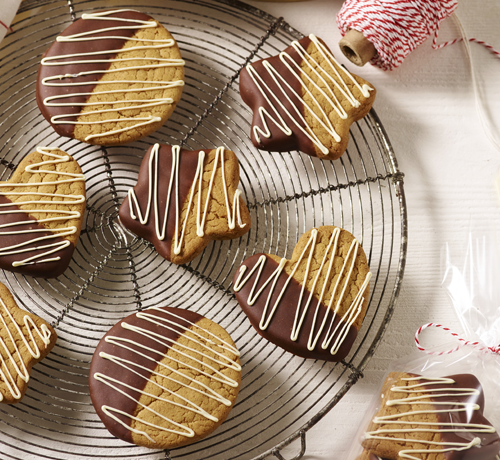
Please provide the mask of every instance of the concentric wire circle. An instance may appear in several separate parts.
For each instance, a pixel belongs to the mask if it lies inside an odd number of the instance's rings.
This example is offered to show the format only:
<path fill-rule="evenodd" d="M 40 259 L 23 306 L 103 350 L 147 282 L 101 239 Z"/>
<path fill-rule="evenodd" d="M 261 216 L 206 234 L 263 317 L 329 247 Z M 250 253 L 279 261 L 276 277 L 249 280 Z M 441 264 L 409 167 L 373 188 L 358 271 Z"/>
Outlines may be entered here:
<path fill-rule="evenodd" d="M 24 0 L 12 30 L 0 47 L 0 180 L 7 180 L 23 157 L 39 145 L 59 147 L 77 158 L 87 178 L 87 207 L 80 240 L 68 270 L 58 279 L 42 280 L 5 272 L 1 276 L 21 306 L 54 324 L 59 337 L 56 346 L 46 359 L 34 367 L 28 391 L 20 404 L 0 407 L 0 450 L 2 459 L 184 458 L 189 459 L 260 459 L 279 450 L 298 436 L 305 440 L 305 432 L 327 412 L 357 380 L 381 338 L 391 316 L 403 274 L 406 251 L 406 214 L 402 175 L 384 129 L 374 111 L 352 127 L 348 151 L 339 161 L 325 162 L 294 152 L 279 154 L 255 150 L 249 139 L 251 114 L 238 95 L 237 81 L 239 70 L 249 61 L 274 55 L 302 35 L 283 22 L 241 2 L 214 0 L 87 0 L 75 1 Z M 119 320 L 138 309 L 155 305 L 166 305 L 192 309 L 221 324 L 231 335 L 242 352 L 243 378 L 239 398 L 229 418 L 212 436 L 195 444 L 168 452 L 138 448 L 110 436 L 94 412 L 88 392 L 88 371 L 93 352 L 102 335 Z M 106 149 L 58 137 L 39 112 L 35 100 L 35 85 L 40 56 L 66 26 L 83 12 L 116 8 L 136 8 L 154 17 L 166 26 L 178 41 L 186 63 L 186 84 L 181 102 L 167 124 L 148 138 L 128 145 Z M 259 251 L 289 257 L 301 234 L 314 226 L 333 224 L 349 230 L 362 242 L 374 274 L 368 314 L 348 359 L 338 364 L 297 358 L 266 342 L 255 333 L 234 299 L 230 284 L 236 268 L 247 257 Z M 240 239 L 214 243 L 187 266 L 176 266 L 162 259 L 151 245 L 124 230 L 117 219 L 117 211 L 129 188 L 135 185 L 143 154 L 153 142 L 183 145 L 191 150 L 222 145 L 236 152 L 241 165 L 241 189 L 251 212 L 252 230 Z"/>

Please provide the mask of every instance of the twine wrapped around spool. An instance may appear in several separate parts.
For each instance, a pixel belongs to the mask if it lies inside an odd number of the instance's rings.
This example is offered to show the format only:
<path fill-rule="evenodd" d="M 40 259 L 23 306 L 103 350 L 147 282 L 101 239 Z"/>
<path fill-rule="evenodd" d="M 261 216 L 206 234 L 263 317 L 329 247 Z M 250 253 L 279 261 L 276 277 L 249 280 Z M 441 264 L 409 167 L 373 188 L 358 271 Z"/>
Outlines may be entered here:
<path fill-rule="evenodd" d="M 346 0 L 336 18 L 340 32 L 344 37 L 339 44 L 343 53 L 356 65 L 363 65 L 368 61 L 384 70 L 392 70 L 400 66 L 406 57 L 410 53 L 430 36 L 434 34 L 434 41 L 436 39 L 440 23 L 454 12 L 458 4 L 457 0 L 394 0 L 390 1 L 374 0 Z"/>

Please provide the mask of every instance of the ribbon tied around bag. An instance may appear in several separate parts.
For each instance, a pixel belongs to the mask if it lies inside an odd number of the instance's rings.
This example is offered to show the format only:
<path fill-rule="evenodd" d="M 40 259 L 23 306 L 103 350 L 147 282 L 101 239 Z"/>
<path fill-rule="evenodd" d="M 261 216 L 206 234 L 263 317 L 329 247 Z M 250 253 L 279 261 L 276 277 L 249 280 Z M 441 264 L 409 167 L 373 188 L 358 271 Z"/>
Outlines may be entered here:
<path fill-rule="evenodd" d="M 418 349 L 419 350 L 428 354 L 440 356 L 440 355 L 449 354 L 456 352 L 463 346 L 469 346 L 483 352 L 488 353 L 500 354 L 500 344 L 493 346 L 486 346 L 477 341 L 472 341 L 462 338 L 459 334 L 440 324 L 430 322 L 420 327 L 415 334 L 415 342 Z M 421 345 L 419 338 L 420 334 L 426 329 L 431 327 L 438 328 L 448 333 L 456 339 L 459 343 L 457 346 L 451 349 L 443 351 L 433 351 L 428 349 Z"/>

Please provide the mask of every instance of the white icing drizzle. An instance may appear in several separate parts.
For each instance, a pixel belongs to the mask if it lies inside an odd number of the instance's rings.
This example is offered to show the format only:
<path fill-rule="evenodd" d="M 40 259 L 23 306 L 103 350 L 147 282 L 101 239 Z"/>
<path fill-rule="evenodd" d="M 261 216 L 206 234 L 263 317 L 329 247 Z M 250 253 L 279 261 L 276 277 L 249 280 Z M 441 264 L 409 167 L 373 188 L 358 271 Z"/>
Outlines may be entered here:
<path fill-rule="evenodd" d="M 153 361 L 157 370 L 153 370 L 151 374 L 161 377 L 201 395 L 205 398 L 214 400 L 229 407 L 231 402 L 209 386 L 189 374 L 161 362 L 164 357 L 163 353 L 141 343 L 141 336 L 152 340 L 169 349 L 175 344 L 177 353 L 185 357 L 185 361 L 176 359 L 169 355 L 169 359 L 181 367 L 193 370 L 192 374 L 200 374 L 211 380 L 233 388 L 237 388 L 239 383 L 218 370 L 214 366 L 241 371 L 241 367 L 237 361 L 226 356 L 222 350 L 228 351 L 237 358 L 240 354 L 236 348 L 208 330 L 160 307 L 153 307 L 142 312 L 136 313 L 137 317 L 160 328 L 173 331 L 194 345 L 210 351 L 214 356 L 179 343 L 144 327 L 133 326 L 125 322 L 120 323 L 122 327 L 133 332 L 135 336 L 132 340 L 116 336 L 106 336 L 106 342 L 125 349 L 139 357 L 136 363 L 101 351 L 99 357 L 109 360 L 122 367 L 124 371 L 133 373 L 159 388 L 162 392 L 175 396 L 180 402 L 162 397 L 131 387 L 119 379 L 102 373 L 95 373 L 94 378 L 136 402 L 140 406 L 176 428 L 150 423 L 107 405 L 102 405 L 102 410 L 110 417 L 131 431 L 146 436 L 150 441 L 155 442 L 147 433 L 133 428 L 125 423 L 115 415 L 117 413 L 160 430 L 192 438 L 196 434 L 190 427 L 176 422 L 139 402 L 139 399 L 126 394 L 122 387 L 127 387 L 138 393 L 200 415 L 217 423 L 217 418 L 192 401 L 156 382 L 141 375 L 136 369 L 150 370 L 138 363 L 145 360 Z M 158 355 L 158 359 L 154 359 L 139 350 L 147 350 Z M 162 317 L 149 312 L 156 310 L 168 315 L 171 319 Z M 179 324 L 179 319 L 186 322 L 191 326 L 185 327 Z M 168 376 L 161 373 L 162 368 L 171 372 Z M 194 361 L 197 365 L 189 364 Z M 209 336 L 205 337 L 200 332 Z"/>
<path fill-rule="evenodd" d="M 422 414 L 430 414 L 466 412 L 470 419 L 472 411 L 480 409 L 479 405 L 467 402 L 461 403 L 444 400 L 440 401 L 430 401 L 429 398 L 444 398 L 456 396 L 472 396 L 479 395 L 480 391 L 474 388 L 452 388 L 446 387 L 431 389 L 424 386 L 431 385 L 453 385 L 455 381 L 449 378 L 429 378 L 420 376 L 409 378 L 402 378 L 403 381 L 414 381 L 423 380 L 424 382 L 413 385 L 392 387 L 390 391 L 409 394 L 416 393 L 425 393 L 421 396 L 409 396 L 405 398 L 385 401 L 386 406 L 409 405 L 429 405 L 433 407 L 426 410 L 412 410 L 407 412 L 391 415 L 376 417 L 372 420 L 374 424 L 418 425 L 420 428 L 380 429 L 365 433 L 365 439 L 389 440 L 396 442 L 408 442 L 409 438 L 402 438 L 383 436 L 388 433 L 406 433 L 411 432 L 434 433 L 453 432 L 476 433 L 495 433 L 495 428 L 489 425 L 454 422 L 449 423 L 433 422 L 406 421 L 401 418 Z M 413 460 L 421 460 L 413 454 L 424 453 L 442 453 L 454 451 L 463 451 L 481 444 L 481 438 L 476 437 L 468 443 L 427 441 L 422 439 L 414 439 L 419 444 L 441 447 L 434 449 L 407 449 L 399 451 L 398 456 Z M 433 406 L 451 405 L 457 408 L 449 409 L 435 409 Z"/>
<path fill-rule="evenodd" d="M 0 182 L 0 196 L 40 196 L 41 200 L 29 200 L 0 204 L 0 215 L 4 215 L 20 213 L 27 213 L 35 218 L 32 220 L 0 225 L 0 229 L 4 229 L 22 224 L 57 222 L 64 222 L 80 218 L 82 214 L 77 211 L 58 209 L 52 209 L 51 205 L 67 206 L 69 208 L 76 204 L 84 203 L 86 198 L 82 195 L 69 195 L 43 192 L 3 191 L 2 188 L 16 188 L 55 185 L 85 181 L 85 176 L 81 174 L 76 174 L 53 170 L 43 169 L 46 165 L 55 165 L 71 161 L 71 157 L 66 154 L 62 155 L 51 152 L 59 149 L 55 147 L 37 147 L 37 152 L 51 158 L 51 159 L 27 166 L 24 171 L 34 174 L 48 174 L 57 176 L 58 180 L 37 182 L 31 181 L 24 183 Z M 59 237 L 65 237 L 77 232 L 77 227 L 73 225 L 60 228 L 45 228 L 42 224 L 43 229 L 34 230 L 0 231 L 0 236 L 29 233 L 34 234 L 31 239 L 23 243 L 0 248 L 0 257 L 5 255 L 28 253 L 36 250 L 45 249 L 44 253 L 13 262 L 12 266 L 16 267 L 30 264 L 50 262 L 60 260 L 60 256 L 48 257 L 70 245 L 70 241 L 66 239 L 60 242 L 53 243 L 49 241 Z M 47 204 L 47 209 L 19 209 L 23 205 L 38 205 Z M 32 215 L 43 214 L 57 214 L 57 216 L 37 218 Z M 38 237 L 37 233 L 50 232 L 49 235 Z M 35 247 L 26 247 L 35 242 L 41 244 Z M 18 209 L 7 210 L 1 209 L 8 207 L 18 207 Z"/>
<path fill-rule="evenodd" d="M 0 357 L 1 361 L 0 372 L 0 377 L 14 399 L 19 399 L 23 396 L 16 382 L 18 377 L 27 384 L 30 376 L 18 346 L 20 342 L 12 333 L 11 329 L 14 328 L 19 336 L 27 351 L 35 359 L 39 359 L 41 355 L 39 347 L 34 336 L 34 332 L 39 337 L 46 348 L 50 342 L 51 333 L 48 327 L 44 324 L 39 328 L 28 314 L 23 317 L 24 325 L 29 336 L 29 342 L 4 302 L 0 297 L 0 304 L 2 308 L 0 314 L 1 322 L 0 329 L 4 329 L 7 333 L 8 337 L 7 341 L 0 337 Z M 16 374 L 13 376 L 8 366 L 9 361 Z M 0 391 L 0 401 L 3 401 L 4 396 Z M 15 352 L 10 352 L 12 348 Z"/>
<path fill-rule="evenodd" d="M 79 113 L 56 115 L 51 118 L 51 124 L 62 124 L 86 125 L 123 122 L 139 122 L 120 129 L 111 129 L 100 134 L 93 134 L 86 136 L 85 141 L 98 137 L 108 136 L 161 121 L 161 118 L 150 114 L 148 116 L 110 119 L 103 121 L 82 121 L 66 120 L 83 115 L 88 115 L 129 110 L 142 110 L 150 107 L 173 104 L 174 100 L 168 97 L 139 99 L 129 99 L 125 98 L 113 101 L 105 102 L 63 103 L 58 100 L 73 97 L 108 94 L 137 92 L 163 90 L 184 86 L 184 80 L 165 81 L 127 80 L 99 81 L 99 77 L 94 81 L 90 81 L 75 83 L 61 82 L 62 79 L 68 79 L 90 75 L 102 75 L 133 70 L 156 69 L 167 67 L 184 66 L 185 62 L 181 59 L 170 59 L 154 57 L 142 57 L 125 58 L 118 55 L 112 62 L 145 61 L 144 65 L 137 65 L 114 69 L 79 72 L 75 74 L 61 74 L 42 79 L 42 84 L 46 86 L 65 87 L 82 86 L 92 84 L 135 84 L 153 85 L 149 87 L 99 91 L 89 93 L 83 92 L 75 92 L 47 97 L 43 102 L 45 106 L 52 107 L 75 106 L 87 107 L 99 105 L 135 104 L 132 106 L 116 107 Z M 108 60 L 98 59 L 98 55 L 113 53 L 122 53 L 139 50 L 159 50 L 172 47 L 176 44 L 174 39 L 136 39 L 132 37 L 114 36 L 99 37 L 94 35 L 114 30 L 155 28 L 158 24 L 154 20 L 146 21 L 113 17 L 113 14 L 135 10 L 127 9 L 120 9 L 106 12 L 83 14 L 82 20 L 105 20 L 120 21 L 130 25 L 126 25 L 119 27 L 104 28 L 72 35 L 56 37 L 58 42 L 70 42 L 109 39 L 122 39 L 126 41 L 135 41 L 152 44 L 98 52 L 78 53 L 46 57 L 42 59 L 41 64 L 45 66 L 83 65 L 88 64 L 109 62 Z M 96 59 L 80 60 L 78 58 L 96 55 Z M 64 60 L 69 58 L 76 58 L 75 60 Z M 152 61 L 158 62 L 153 65 Z"/>
<path fill-rule="evenodd" d="M 196 209 L 197 236 L 203 237 L 208 209 L 216 175 L 220 163 L 227 215 L 228 226 L 231 230 L 235 228 L 237 219 L 238 225 L 241 229 L 247 225 L 241 221 L 240 204 L 239 198 L 242 193 L 238 188 L 233 196 L 232 211 L 228 194 L 228 187 L 226 182 L 224 161 L 225 151 L 224 147 L 217 148 L 210 181 L 208 185 L 207 197 L 203 206 L 202 201 L 204 163 L 206 154 L 200 150 L 196 172 L 191 189 L 187 210 L 180 235 L 180 216 L 182 209 L 179 204 L 179 178 L 180 146 L 172 146 L 172 166 L 167 199 L 165 203 L 165 209 L 163 222 L 160 229 L 161 220 L 159 214 L 158 192 L 159 182 L 158 160 L 159 154 L 159 144 L 155 144 L 152 149 L 149 160 L 148 169 L 149 173 L 149 189 L 146 211 L 142 214 L 139 202 L 133 188 L 129 189 L 128 195 L 131 218 L 138 221 L 143 225 L 147 224 L 152 208 L 154 213 L 156 237 L 160 240 L 164 240 L 166 236 L 166 229 L 172 192 L 173 189 L 176 208 L 175 219 L 174 254 L 178 255 L 181 251 L 187 223 L 193 204 L 193 198 L 196 191 L 198 192 L 198 201 Z"/>
<path fill-rule="evenodd" d="M 279 58 L 313 101 L 312 106 L 302 100 L 302 96 L 296 93 L 290 84 L 266 59 L 262 61 L 263 66 L 280 90 L 279 94 L 274 93 L 251 64 L 246 65 L 247 70 L 254 83 L 272 110 L 272 114 L 261 105 L 258 110 L 264 130 L 254 124 L 253 131 L 256 139 L 260 144 L 260 136 L 271 138 L 271 132 L 266 119 L 270 119 L 286 136 L 291 136 L 294 129 L 298 129 L 325 155 L 329 155 L 329 150 L 314 133 L 307 123 L 300 109 L 302 105 L 338 144 L 341 139 L 321 105 L 321 101 L 316 97 L 304 82 L 304 77 L 324 99 L 341 119 L 348 119 L 348 114 L 341 105 L 344 99 L 353 107 L 359 107 L 360 103 L 355 97 L 346 82 L 353 83 L 359 90 L 364 98 L 368 98 L 373 88 L 365 84 L 361 86 L 351 74 L 337 62 L 331 53 L 315 35 L 308 35 L 325 61 L 322 66 L 308 53 L 298 41 L 291 42 L 293 47 L 301 57 L 314 76 L 326 86 L 327 90 L 324 90 L 284 51 L 279 54 Z M 287 124 L 280 114 L 276 104 L 292 121 L 295 126 Z M 296 113 L 291 113 L 282 102 L 286 99 L 290 104 Z M 342 96 L 342 100 L 338 99 L 333 90 L 334 88 L 339 91 Z M 290 97 L 285 88 L 294 95 L 295 101 Z M 337 78 L 332 77 L 328 72 L 328 67 Z M 316 111 L 321 113 L 321 117 L 317 115 Z M 301 101 L 300 106 L 297 101 Z"/>
<path fill-rule="evenodd" d="M 262 314 L 259 327 L 262 331 L 267 329 L 285 293 L 286 289 L 303 260 L 307 257 L 306 269 L 304 275 L 301 292 L 297 302 L 293 327 L 291 332 L 290 339 L 295 342 L 298 338 L 305 318 L 314 298 L 313 293 L 325 268 L 327 257 L 330 257 L 325 278 L 319 297 L 317 301 L 307 347 L 309 351 L 314 350 L 321 335 L 326 326 L 330 311 L 333 312 L 325 338 L 321 344 L 322 349 L 330 348 L 330 352 L 333 356 L 338 352 L 348 333 L 350 326 L 355 322 L 361 311 L 365 299 L 363 295 L 369 284 L 371 273 L 367 274 L 364 281 L 355 298 L 336 326 L 333 327 L 335 318 L 338 314 L 351 278 L 359 247 L 359 242 L 354 238 L 337 278 L 325 315 L 315 335 L 314 331 L 325 293 L 330 286 L 336 273 L 332 273 L 332 269 L 337 252 L 339 238 L 341 229 L 335 228 L 332 234 L 312 284 L 308 298 L 302 312 L 300 312 L 300 306 L 306 290 L 306 283 L 310 276 L 310 269 L 316 247 L 318 229 L 313 229 L 310 237 L 295 266 L 284 284 L 273 306 L 269 306 L 278 280 L 288 260 L 283 257 L 273 273 L 256 292 L 267 257 L 263 254 L 245 278 L 243 278 L 247 268 L 244 264 L 240 268 L 239 273 L 234 285 L 234 291 L 238 293 L 257 269 L 258 271 L 247 300 L 248 305 L 252 306 L 267 286 L 272 283 Z M 333 305 L 334 298 L 340 292 L 337 304 Z M 339 284 L 344 277 L 343 286 Z"/>

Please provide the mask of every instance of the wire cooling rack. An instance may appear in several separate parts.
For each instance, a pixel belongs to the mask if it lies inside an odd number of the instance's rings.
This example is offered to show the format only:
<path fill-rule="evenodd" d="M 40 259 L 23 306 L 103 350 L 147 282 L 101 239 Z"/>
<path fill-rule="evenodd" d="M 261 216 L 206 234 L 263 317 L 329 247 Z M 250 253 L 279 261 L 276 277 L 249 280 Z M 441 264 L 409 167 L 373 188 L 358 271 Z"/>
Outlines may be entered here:
<path fill-rule="evenodd" d="M 249 61 L 274 55 L 302 35 L 283 21 L 247 5 L 232 0 L 105 0 L 25 0 L 0 50 L 0 180 L 7 180 L 23 157 L 38 146 L 56 145 L 77 158 L 87 178 L 88 203 L 82 233 L 72 261 L 64 275 L 54 280 L 35 279 L 5 272 L 0 277 L 14 293 L 19 305 L 53 323 L 59 337 L 53 352 L 33 369 L 30 385 L 22 403 L 0 406 L 0 458 L 5 459 L 221 459 L 261 459 L 271 454 L 282 460 L 281 448 L 300 438 L 302 448 L 295 458 L 304 455 L 307 430 L 322 418 L 361 376 L 391 317 L 401 282 L 405 263 L 407 226 L 403 179 L 385 131 L 374 111 L 352 127 L 348 151 L 339 161 L 323 161 L 294 152 L 280 154 L 257 151 L 249 140 L 251 113 L 241 101 L 237 86 L 239 70 Z M 225 326 L 239 347 L 243 369 L 242 389 L 230 417 L 213 435 L 193 445 L 168 452 L 141 448 L 119 441 L 107 432 L 92 408 L 87 385 L 90 360 L 100 338 L 116 322 L 134 311 L 154 305 L 170 305 L 194 310 Z M 35 81 L 41 55 L 64 28 L 84 11 L 131 7 L 150 14 L 164 24 L 177 39 L 186 63 L 186 84 L 180 104 L 166 125 L 147 139 L 124 146 L 106 149 L 58 137 L 40 114 L 35 102 Z M 258 337 L 232 295 L 231 280 L 236 268 L 247 257 L 260 251 L 289 257 L 300 235 L 315 225 L 334 224 L 349 230 L 362 242 L 373 273 L 368 313 L 349 357 L 339 364 L 296 358 Z M 160 258 L 151 245 L 123 230 L 116 216 L 128 189 L 135 185 L 143 153 L 153 142 L 180 143 L 192 150 L 222 145 L 237 152 L 241 167 L 241 189 L 251 212 L 252 230 L 241 239 L 214 243 L 188 265 L 176 266 Z"/>

